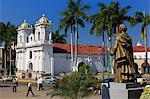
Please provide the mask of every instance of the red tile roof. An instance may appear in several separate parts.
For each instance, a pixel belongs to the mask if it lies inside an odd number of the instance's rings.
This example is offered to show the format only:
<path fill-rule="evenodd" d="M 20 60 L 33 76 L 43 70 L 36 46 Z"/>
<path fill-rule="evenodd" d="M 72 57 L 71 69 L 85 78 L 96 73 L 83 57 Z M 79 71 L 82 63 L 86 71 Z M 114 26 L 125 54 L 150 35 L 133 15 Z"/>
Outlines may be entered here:
<path fill-rule="evenodd" d="M 94 55 L 105 53 L 106 55 L 107 51 L 107 49 L 105 46 L 104 50 L 105 48 L 105 52 L 102 52 L 102 50 L 103 46 L 96 46 L 82 45 L 78 45 L 78 54 L 86 54 L 91 55 L 89 54 Z M 54 44 L 53 47 L 54 47 L 53 51 L 54 49 L 54 53 L 70 53 L 71 52 L 70 47 L 72 47 L 68 44 Z M 134 52 L 144 52 L 145 50 L 143 46 L 134 46 L 133 49 Z M 75 50 L 75 46 L 73 44 L 73 50 Z M 149 53 L 150 52 L 150 48 L 148 48 Z"/>
<path fill-rule="evenodd" d="M 102 46 L 94 46 L 82 45 L 78 45 L 78 54 L 94 54 L 92 55 L 102 54 Z M 71 49 L 70 51 L 71 46 L 68 44 L 55 44 L 53 45 L 54 49 L 54 53 L 70 53 Z M 73 50 L 75 50 L 75 46 L 73 44 Z M 104 52 L 106 55 L 107 51 L 105 47 L 105 52 Z"/>
<path fill-rule="evenodd" d="M 133 49 L 134 52 L 145 52 L 145 50 L 144 46 L 134 46 Z M 147 51 L 150 52 L 150 48 L 147 48 Z"/>

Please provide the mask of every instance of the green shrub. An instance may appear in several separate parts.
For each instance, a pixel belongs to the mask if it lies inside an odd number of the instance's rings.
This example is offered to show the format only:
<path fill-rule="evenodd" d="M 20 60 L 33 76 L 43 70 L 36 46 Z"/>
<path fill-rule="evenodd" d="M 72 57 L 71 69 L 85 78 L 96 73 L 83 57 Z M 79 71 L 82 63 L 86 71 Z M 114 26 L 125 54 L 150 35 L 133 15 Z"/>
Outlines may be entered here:
<path fill-rule="evenodd" d="M 140 98 L 141 99 L 150 99 L 150 87 L 146 87 L 145 89 L 144 87 L 144 90 L 141 95 Z"/>
<path fill-rule="evenodd" d="M 64 78 L 57 81 L 57 86 L 55 87 L 54 88 L 50 93 L 52 96 L 52 97 L 57 95 L 64 96 L 65 98 L 67 97 L 71 97 L 69 98 L 75 99 L 87 96 L 91 94 L 92 92 L 91 88 L 92 88 L 96 89 L 94 88 L 100 89 L 101 87 L 100 82 L 94 77 L 95 75 L 94 73 L 90 73 L 88 72 L 89 70 L 89 65 L 84 65 L 80 68 L 79 72 L 72 72 L 70 75 L 66 75 L 63 77 Z"/>

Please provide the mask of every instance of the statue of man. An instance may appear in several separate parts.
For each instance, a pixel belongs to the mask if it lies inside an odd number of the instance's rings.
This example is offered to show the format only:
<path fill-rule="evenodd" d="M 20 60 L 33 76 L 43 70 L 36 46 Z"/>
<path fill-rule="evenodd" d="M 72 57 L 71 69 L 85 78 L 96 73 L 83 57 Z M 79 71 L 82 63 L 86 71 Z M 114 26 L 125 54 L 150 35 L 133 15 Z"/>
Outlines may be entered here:
<path fill-rule="evenodd" d="M 134 76 L 135 70 L 133 65 L 134 63 L 133 54 L 132 41 L 130 37 L 126 32 L 127 31 L 127 27 L 123 24 L 122 23 L 119 27 L 119 31 L 120 33 L 115 39 L 114 45 L 111 49 L 110 54 L 115 56 L 114 72 L 115 74 L 115 81 L 119 83 L 126 82 L 134 81 Z"/>

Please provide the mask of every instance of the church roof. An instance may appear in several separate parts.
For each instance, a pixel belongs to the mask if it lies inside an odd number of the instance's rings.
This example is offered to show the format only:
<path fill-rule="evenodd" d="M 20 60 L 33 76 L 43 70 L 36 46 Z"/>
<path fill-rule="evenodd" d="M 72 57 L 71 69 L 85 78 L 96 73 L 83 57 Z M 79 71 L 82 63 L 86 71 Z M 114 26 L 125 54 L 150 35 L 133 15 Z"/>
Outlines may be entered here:
<path fill-rule="evenodd" d="M 134 46 L 133 49 L 134 52 L 145 52 L 145 50 L 144 46 Z M 150 52 L 150 48 L 147 48 L 147 51 Z"/>
<path fill-rule="evenodd" d="M 106 54 L 107 53 L 107 49 L 105 46 L 104 50 L 105 48 L 105 52 L 102 51 L 103 46 L 96 46 L 82 45 L 78 45 L 78 54 L 82 54 L 93 55 L 102 54 Z M 53 48 L 54 52 L 55 53 L 71 53 L 70 47 L 72 46 L 69 44 L 55 44 L 53 45 L 54 49 Z M 134 46 L 133 49 L 134 52 L 144 52 L 145 50 L 143 46 Z M 75 47 L 73 44 L 73 48 L 75 51 Z M 150 48 L 148 48 L 149 53 L 150 52 Z"/>
<path fill-rule="evenodd" d="M 104 47 L 100 46 L 94 46 L 82 45 L 78 45 L 78 54 L 87 54 L 91 55 L 104 54 L 102 53 L 106 54 L 107 52 L 106 48 L 105 47 L 105 52 L 102 52 L 102 48 Z M 54 53 L 71 53 L 71 49 L 70 51 L 71 45 L 67 44 L 55 44 L 53 45 L 54 47 Z M 75 45 L 73 45 L 73 49 L 75 50 Z"/>
<path fill-rule="evenodd" d="M 17 28 L 20 29 L 31 29 L 31 25 L 28 23 L 27 22 L 25 19 L 22 24 Z"/>
<path fill-rule="evenodd" d="M 40 19 L 39 18 L 38 24 L 49 24 L 50 26 L 51 22 L 45 17 L 45 15 L 44 13 Z"/>
<path fill-rule="evenodd" d="M 145 49 L 143 45 L 142 47 L 142 42 L 140 41 L 138 41 L 137 45 L 133 47 L 133 51 L 136 52 L 145 52 Z M 150 52 L 150 48 L 147 48 L 147 51 Z"/>

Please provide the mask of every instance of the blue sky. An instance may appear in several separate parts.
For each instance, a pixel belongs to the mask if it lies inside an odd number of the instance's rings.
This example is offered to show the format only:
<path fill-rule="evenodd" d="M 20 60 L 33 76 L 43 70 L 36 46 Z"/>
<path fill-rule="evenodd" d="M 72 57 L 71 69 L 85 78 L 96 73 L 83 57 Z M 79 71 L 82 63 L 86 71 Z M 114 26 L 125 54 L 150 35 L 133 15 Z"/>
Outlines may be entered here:
<path fill-rule="evenodd" d="M 58 26 L 59 20 L 61 18 L 60 13 L 62 10 L 66 9 L 67 3 L 68 0 L 0 0 L 0 21 L 4 22 L 8 22 L 9 21 L 13 24 L 17 25 L 21 24 L 23 20 L 27 20 L 30 24 L 35 24 L 35 23 L 42 15 L 44 13 L 48 19 L 52 21 L 53 25 L 53 31 L 55 31 L 56 30 Z M 91 10 L 87 11 L 88 15 L 91 15 L 97 13 L 99 10 L 96 3 L 101 2 L 108 4 L 112 1 L 119 1 L 121 7 L 125 7 L 125 6 L 129 5 L 132 7 L 128 14 L 132 16 L 133 16 L 134 12 L 139 11 L 145 11 L 150 14 L 150 0 L 83 0 L 83 4 L 87 4 L 91 6 Z M 92 24 L 86 23 L 86 27 L 84 28 L 80 28 L 79 31 L 79 42 L 80 44 L 93 45 L 101 45 L 101 37 L 97 37 L 94 35 L 90 35 L 89 32 L 91 25 Z M 128 28 L 128 33 L 131 37 L 133 40 L 133 45 L 135 45 L 140 38 L 140 25 L 135 26 L 134 28 L 130 28 L 128 24 L 126 24 Z M 150 39 L 148 39 L 148 43 L 149 42 L 148 46 L 150 47 Z M 149 38 L 150 34 L 150 27 L 149 30 L 149 34 L 148 38 Z M 69 40 L 68 38 L 68 42 L 70 42 Z M 63 31 L 60 32 L 63 33 Z"/>

